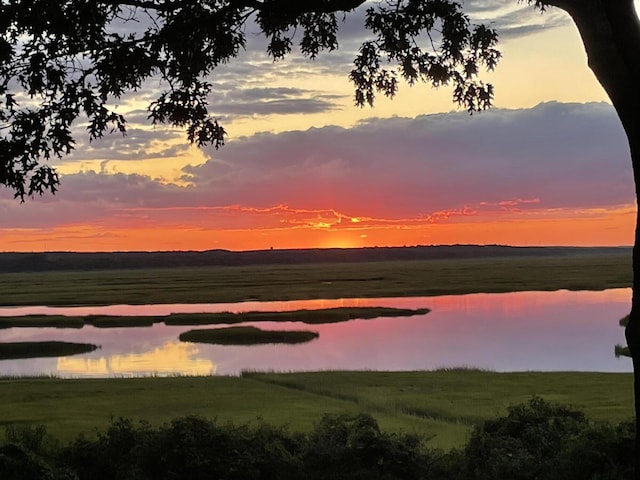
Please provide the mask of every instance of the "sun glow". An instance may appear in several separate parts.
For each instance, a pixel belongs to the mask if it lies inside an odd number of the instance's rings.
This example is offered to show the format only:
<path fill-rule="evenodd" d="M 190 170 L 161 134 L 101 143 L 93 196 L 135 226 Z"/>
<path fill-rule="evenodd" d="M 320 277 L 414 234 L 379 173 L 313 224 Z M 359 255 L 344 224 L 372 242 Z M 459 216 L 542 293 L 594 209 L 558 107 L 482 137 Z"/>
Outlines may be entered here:
<path fill-rule="evenodd" d="M 204 250 L 218 248 L 237 250 L 304 248 L 344 248 L 444 244 L 486 244 L 603 246 L 628 245 L 632 242 L 636 207 L 630 205 L 612 209 L 583 210 L 575 211 L 538 209 L 525 212 L 481 212 L 468 216 L 429 217 L 410 219 L 376 219 L 360 216 L 358 221 L 328 223 L 319 229 L 314 221 L 303 221 L 293 209 L 264 209 L 256 218 L 254 210 L 247 211 L 248 218 L 243 218 L 243 210 L 236 208 L 231 222 L 224 213 L 225 224 L 210 209 L 179 211 L 167 216 L 167 212 L 144 211 L 98 222 L 46 228 L 0 229 L 0 251 L 103 251 L 148 250 Z M 240 228 L 235 225 L 254 225 Z M 177 350 L 186 355 L 187 350 Z"/>

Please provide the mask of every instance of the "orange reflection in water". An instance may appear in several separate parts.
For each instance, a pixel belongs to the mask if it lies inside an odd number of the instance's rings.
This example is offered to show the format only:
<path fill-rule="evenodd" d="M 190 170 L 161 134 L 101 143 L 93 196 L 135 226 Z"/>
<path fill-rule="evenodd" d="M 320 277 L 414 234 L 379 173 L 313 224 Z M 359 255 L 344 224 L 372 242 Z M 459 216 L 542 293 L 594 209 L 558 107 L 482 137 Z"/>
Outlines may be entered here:
<path fill-rule="evenodd" d="M 102 376 L 109 375 L 113 376 L 174 375 L 211 375 L 216 373 L 217 367 L 210 359 L 196 358 L 200 350 L 193 344 L 169 341 L 162 346 L 148 352 L 137 354 L 115 355 L 97 358 L 84 358 L 62 357 L 57 359 L 57 370 L 61 375 Z"/>

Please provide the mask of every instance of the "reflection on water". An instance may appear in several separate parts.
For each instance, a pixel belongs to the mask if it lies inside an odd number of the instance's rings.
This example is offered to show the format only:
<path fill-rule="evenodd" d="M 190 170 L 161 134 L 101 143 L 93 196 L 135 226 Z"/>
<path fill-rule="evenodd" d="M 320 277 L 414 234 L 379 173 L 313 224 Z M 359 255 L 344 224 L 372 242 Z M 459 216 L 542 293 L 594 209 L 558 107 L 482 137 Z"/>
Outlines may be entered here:
<path fill-rule="evenodd" d="M 101 344 L 101 349 L 88 354 L 59 358 L 0 361 L 0 375 L 23 375 L 46 374 L 79 377 L 183 374 L 187 375 L 238 374 L 244 369 L 287 371 L 334 369 L 411 370 L 461 366 L 473 366 L 501 371 L 546 370 L 631 371 L 630 360 L 613 356 L 614 344 L 624 342 L 623 330 L 617 320 L 628 312 L 631 294 L 629 288 L 597 292 L 529 292 L 412 298 L 315 300 L 284 302 L 247 302 L 231 304 L 189 305 L 161 305 L 54 308 L 40 307 L 0 308 L 0 316 L 40 313 L 75 315 L 98 314 L 155 315 L 183 312 L 200 312 L 309 309 L 342 306 L 386 306 L 400 308 L 432 308 L 431 314 L 413 317 L 373 319 L 303 327 L 320 333 L 319 340 L 301 345 L 220 346 L 177 342 L 178 335 L 191 327 L 157 324 L 152 327 L 102 329 L 86 326 L 82 329 L 18 328 L 0 330 L 0 341 L 31 341 L 56 340 Z M 256 325 L 264 329 L 300 329 L 300 324 L 263 322 Z"/>
<path fill-rule="evenodd" d="M 216 373 L 216 368 L 210 360 L 197 358 L 198 350 L 197 346 L 192 344 L 168 341 L 162 346 L 141 354 L 112 355 L 107 357 L 103 356 L 96 359 L 83 357 L 60 357 L 57 361 L 57 372 L 63 376 L 87 376 L 96 377 L 119 376 L 137 376 L 142 372 L 160 375 L 210 375 Z"/>

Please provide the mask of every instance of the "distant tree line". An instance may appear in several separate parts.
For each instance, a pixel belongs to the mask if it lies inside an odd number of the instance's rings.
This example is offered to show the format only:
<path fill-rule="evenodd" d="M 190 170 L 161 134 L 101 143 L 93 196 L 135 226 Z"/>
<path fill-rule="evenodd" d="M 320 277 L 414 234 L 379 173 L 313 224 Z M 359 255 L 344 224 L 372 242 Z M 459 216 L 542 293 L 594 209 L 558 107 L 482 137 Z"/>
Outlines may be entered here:
<path fill-rule="evenodd" d="M 31 272 L 64 270 L 70 271 L 211 266 L 239 266 L 260 265 L 361 262 L 486 258 L 552 256 L 598 255 L 618 254 L 631 256 L 631 247 L 519 247 L 496 245 L 442 245 L 435 246 L 347 248 L 321 249 L 298 249 L 239 251 L 219 250 L 197 251 L 126 252 L 104 252 L 88 253 L 66 252 L 16 253 L 0 253 L 0 272 Z"/>

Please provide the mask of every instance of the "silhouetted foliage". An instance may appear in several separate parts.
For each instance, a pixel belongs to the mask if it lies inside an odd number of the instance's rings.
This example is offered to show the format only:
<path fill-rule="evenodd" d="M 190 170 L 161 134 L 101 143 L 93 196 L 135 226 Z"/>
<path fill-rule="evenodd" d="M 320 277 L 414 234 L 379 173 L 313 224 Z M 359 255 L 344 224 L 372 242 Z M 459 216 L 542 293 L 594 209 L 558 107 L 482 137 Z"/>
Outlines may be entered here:
<path fill-rule="evenodd" d="M 325 416 L 310 435 L 291 433 L 285 429 L 262 423 L 255 425 L 222 425 L 196 417 L 179 418 L 155 430 L 145 423 L 135 426 L 131 421 L 121 419 L 113 422 L 110 428 L 95 441 L 79 439 L 67 449 L 65 456 L 69 465 L 80 479 L 107 479 L 122 478 L 155 479 L 189 478 L 194 480 L 215 478 L 238 479 L 298 479 L 423 478 L 422 474 L 428 467 L 427 456 L 421 452 L 419 437 L 382 433 L 372 417 L 363 414 L 355 417 L 343 416 L 339 417 Z"/>
<path fill-rule="evenodd" d="M 633 424 L 592 424 L 578 411 L 535 398 L 528 403 L 510 408 L 507 416 L 487 422 L 474 430 L 465 448 L 446 453 L 428 448 L 420 436 L 384 433 L 370 415 L 325 415 L 308 434 L 296 433 L 261 422 L 251 425 L 223 425 L 197 417 L 178 418 L 158 428 L 124 419 L 114 420 L 108 429 L 93 439 L 79 437 L 67 447 L 61 448 L 49 438 L 43 428 L 11 428 L 5 445 L 0 447 L 0 478 L 17 479 L 141 480 L 202 479 L 365 480 L 474 480 L 623 480 L 631 478 L 633 462 Z"/>
<path fill-rule="evenodd" d="M 506 417 L 488 421 L 474 430 L 464 451 L 464 460 L 467 465 L 466 479 L 490 480 L 606 480 L 632 478 L 634 457 L 633 448 L 634 437 L 632 424 L 622 424 L 616 427 L 606 424 L 592 425 L 580 411 L 565 406 L 549 403 L 539 398 L 533 398 L 529 403 L 511 407 Z"/>
<path fill-rule="evenodd" d="M 208 77 L 216 67 L 233 59 L 246 45 L 246 23 L 255 22 L 267 41 L 266 52 L 276 61 L 291 52 L 297 34 L 300 54 L 313 59 L 322 51 L 337 49 L 339 22 L 336 13 L 352 10 L 364 0 L 317 0 L 297 3 L 289 0 L 223 0 L 175 1 L 155 0 L 101 1 L 67 0 L 56 2 L 41 0 L 1 0 L 0 5 L 0 184 L 11 188 L 17 198 L 56 191 L 60 178 L 46 161 L 69 154 L 75 146 L 73 124 L 84 121 L 90 141 L 112 132 L 126 133 L 127 119 L 110 106 L 124 94 L 140 89 L 148 79 L 158 79 L 165 88 L 148 106 L 148 117 L 152 124 L 167 124 L 185 128 L 188 140 L 199 146 L 211 144 L 217 148 L 225 143 L 225 130 L 208 110 L 209 97 L 216 94 Z M 460 4 L 450 0 L 387 0 L 367 8 L 365 26 L 375 37 L 362 45 L 350 76 L 356 87 L 355 100 L 357 105 L 373 104 L 376 91 L 392 97 L 397 91 L 399 77 L 412 84 L 419 80 L 438 86 L 452 84 L 454 101 L 471 112 L 489 107 L 493 96 L 492 86 L 476 80 L 480 67 L 494 68 L 501 54 L 495 49 L 497 34 L 485 25 L 471 25 Z"/>
<path fill-rule="evenodd" d="M 370 415 L 361 414 L 354 417 L 345 415 L 337 416 L 326 415 L 310 435 L 308 448 L 304 455 L 304 463 L 308 478 L 312 479 L 363 480 L 371 478 L 381 479 L 428 478 L 430 464 L 429 455 L 423 452 L 420 437 L 411 435 L 396 436 L 382 432 L 377 423 Z"/>
<path fill-rule="evenodd" d="M 17 425 L 7 425 L 5 429 L 5 445 L 0 446 L 0 477 L 4 480 L 73 480 L 77 477 L 67 468 L 56 466 L 60 450 L 58 442 L 48 434 L 43 426 Z"/>

